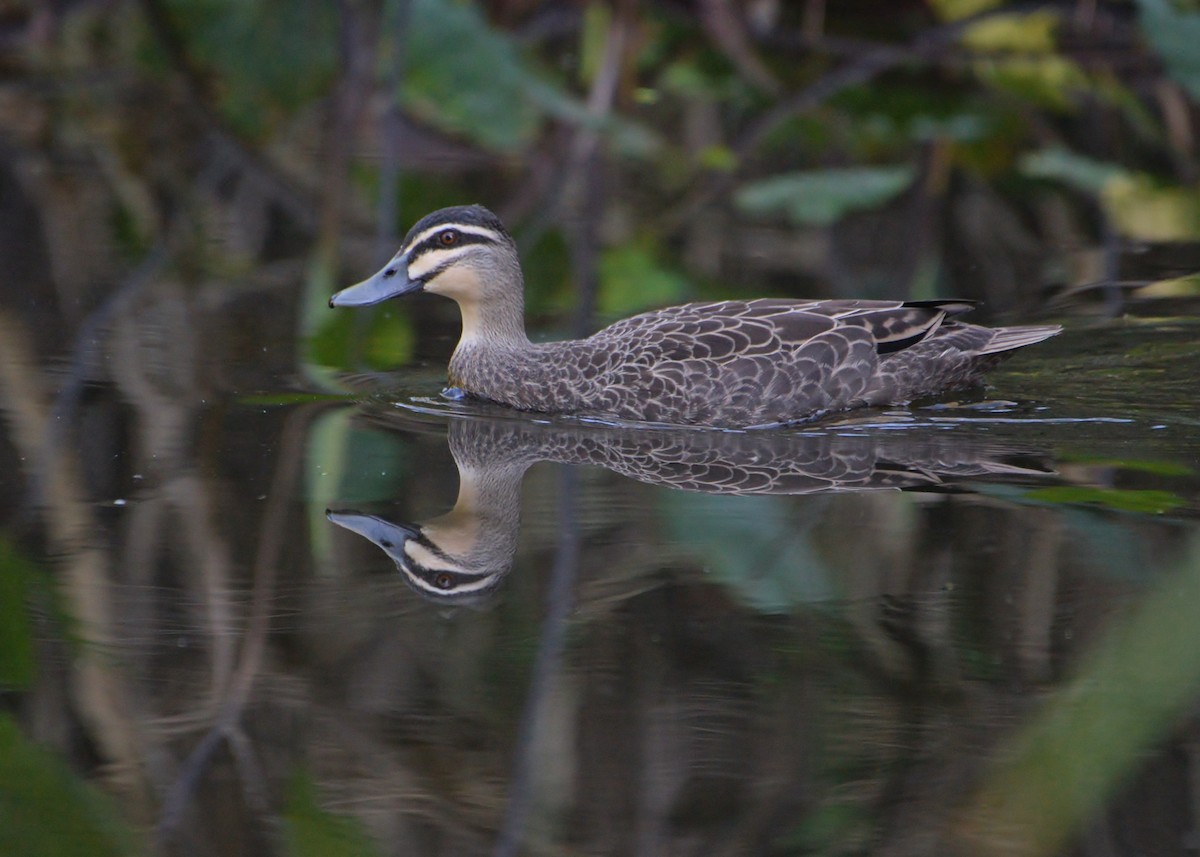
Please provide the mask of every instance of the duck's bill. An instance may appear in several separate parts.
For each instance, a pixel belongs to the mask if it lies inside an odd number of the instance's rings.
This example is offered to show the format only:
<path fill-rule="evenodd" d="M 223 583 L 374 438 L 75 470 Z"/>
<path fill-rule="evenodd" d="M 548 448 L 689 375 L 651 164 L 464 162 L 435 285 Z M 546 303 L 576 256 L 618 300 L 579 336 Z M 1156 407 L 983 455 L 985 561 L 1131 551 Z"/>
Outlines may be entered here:
<path fill-rule="evenodd" d="M 348 287 L 334 294 L 329 301 L 330 307 L 361 307 L 373 305 L 392 298 L 420 291 L 424 284 L 421 280 L 411 279 L 408 275 L 407 264 L 394 260 L 379 272 L 364 281 Z"/>
<path fill-rule="evenodd" d="M 367 539 L 388 552 L 401 551 L 405 541 L 419 534 L 415 526 L 403 524 L 395 524 L 374 516 L 347 511 L 326 510 L 326 516 L 328 520 Z"/>

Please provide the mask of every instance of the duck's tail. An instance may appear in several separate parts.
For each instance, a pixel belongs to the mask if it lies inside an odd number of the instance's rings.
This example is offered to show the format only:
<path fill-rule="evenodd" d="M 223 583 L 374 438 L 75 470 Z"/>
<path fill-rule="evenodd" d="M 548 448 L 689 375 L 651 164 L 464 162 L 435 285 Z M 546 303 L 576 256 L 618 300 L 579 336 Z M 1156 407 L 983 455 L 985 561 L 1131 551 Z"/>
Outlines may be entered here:
<path fill-rule="evenodd" d="M 988 343 L 978 350 L 978 355 L 998 354 L 1040 342 L 1061 333 L 1062 327 L 1058 325 L 1047 325 L 1045 326 L 1023 326 L 994 328 L 992 336 Z"/>

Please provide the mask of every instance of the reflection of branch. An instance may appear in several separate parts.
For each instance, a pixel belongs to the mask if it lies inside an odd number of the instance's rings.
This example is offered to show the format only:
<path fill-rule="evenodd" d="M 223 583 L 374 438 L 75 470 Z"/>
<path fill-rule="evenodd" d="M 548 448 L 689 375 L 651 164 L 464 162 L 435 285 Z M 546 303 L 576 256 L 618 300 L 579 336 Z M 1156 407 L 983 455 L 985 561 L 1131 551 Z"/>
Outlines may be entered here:
<path fill-rule="evenodd" d="M 271 614 L 270 608 L 286 529 L 286 517 L 301 462 L 308 412 L 301 410 L 293 414 L 285 424 L 277 457 L 277 463 L 262 524 L 253 571 L 254 586 L 251 598 L 251 608 L 239 664 L 226 690 L 225 698 L 212 726 L 183 763 L 178 777 L 164 800 L 156 833 L 160 845 L 165 844 L 176 829 L 212 758 L 223 742 L 228 742 L 242 769 L 245 789 L 252 800 L 261 795 L 262 787 L 246 743 L 240 736 L 238 725 L 263 662 Z"/>
<path fill-rule="evenodd" d="M 556 554 L 547 601 L 548 607 L 523 713 L 516 748 L 516 755 L 508 802 L 501 831 L 493 853 L 499 857 L 517 854 L 520 849 L 530 802 L 538 737 L 545 734 L 546 707 L 554 688 L 554 681 L 559 672 L 565 643 L 567 621 L 575 603 L 573 590 L 579 567 L 581 536 L 578 515 L 579 484 L 576 468 L 562 468 L 558 550 Z"/>
<path fill-rule="evenodd" d="M 116 638 L 110 560 L 104 548 L 96 544 L 97 525 L 80 481 L 76 459 L 71 455 L 56 454 L 46 440 L 53 419 L 39 384 L 40 375 L 23 327 L 0 313 L 0 406 L 8 420 L 12 442 L 26 462 L 26 471 L 39 482 L 40 505 L 44 512 L 51 553 L 59 555 L 61 568 L 57 578 L 68 601 L 68 610 L 85 645 L 75 666 L 72 687 L 74 701 L 104 760 L 114 765 L 124 785 L 135 787 L 140 798 L 145 798 L 144 779 L 139 775 L 156 760 L 154 750 L 141 732 L 131 697 L 134 692 L 112 660 Z"/>

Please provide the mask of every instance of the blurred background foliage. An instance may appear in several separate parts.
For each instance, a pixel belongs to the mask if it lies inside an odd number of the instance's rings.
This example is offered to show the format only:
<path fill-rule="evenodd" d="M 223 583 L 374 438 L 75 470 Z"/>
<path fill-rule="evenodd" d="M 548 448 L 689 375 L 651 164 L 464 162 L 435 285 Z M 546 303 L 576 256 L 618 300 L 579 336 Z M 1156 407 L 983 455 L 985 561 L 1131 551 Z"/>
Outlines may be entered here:
<path fill-rule="evenodd" d="M 992 315 L 1035 315 L 1062 296 L 1090 298 L 1109 315 L 1128 310 L 1131 298 L 1193 298 L 1199 289 L 1200 179 L 1196 157 L 1200 6 L 1190 0 L 1031 2 L 936 0 L 916 2 L 732 0 L 579 2 L 428 0 L 133 0 L 0 5 L 0 127 L 7 214 L 29 220 L 5 242 L 42 245 L 46 282 L 68 323 L 109 296 L 156 248 L 191 281 L 307 283 L 297 316 L 310 367 L 391 366 L 421 354 L 426 331 L 453 328 L 453 315 L 435 306 L 388 308 L 374 321 L 326 311 L 324 297 L 389 257 L 407 225 L 439 205 L 479 201 L 499 212 L 519 239 L 530 275 L 529 308 L 535 319 L 568 330 L 672 300 L 768 292 L 810 296 L 922 297 L 952 295 L 983 299 Z M 26 261 L 13 280 L 37 274 Z"/>
<path fill-rule="evenodd" d="M 373 370 L 425 359 L 440 378 L 458 320 L 448 303 L 418 300 L 358 313 L 328 311 L 327 295 L 381 265 L 412 221 L 442 205 L 481 201 L 501 214 L 521 245 L 534 324 L 556 336 L 666 302 L 747 295 L 903 297 L 958 296 L 983 300 L 992 316 L 1193 312 L 1200 296 L 1200 168 L 1196 157 L 1200 67 L 1200 4 L 1194 0 L 999 2 L 992 0 L 653 0 L 334 0 L 0 0 L 0 275 L 7 311 L 27 317 L 31 343 L 64 388 L 52 413 L 27 415 L 31 438 L 76 410 L 84 480 L 110 499 L 139 493 L 123 474 L 189 476 L 193 445 L 211 460 L 225 403 L 213 388 L 245 395 L 272 378 L 261 403 L 292 401 L 281 386 L 330 386 L 343 368 Z M 122 757 L 120 738 L 93 727 L 95 746 L 34 708 L 32 731 L 0 715 L 0 818 L 0 853 L 136 853 L 141 844 L 103 795 L 41 747 L 49 737 L 88 761 Z M 725 498 L 678 495 L 662 510 L 667 531 L 716 561 L 713 575 L 736 602 L 773 616 L 826 597 L 840 570 L 776 498 L 754 498 L 735 527 Z M 1127 330 L 1096 330 L 1072 346 L 1101 358 L 1059 357 L 1062 371 L 1021 378 L 1026 393 L 1076 378 L 1081 408 L 1158 418 L 1156 409 L 1194 400 L 1194 372 L 1161 373 L 1195 357 L 1193 324 L 1153 329 L 1136 349 Z M 49 661 L 101 672 L 109 652 L 83 645 L 70 616 L 95 598 L 62 605 L 50 572 L 7 535 L 0 542 L 0 694 L 17 695 L 36 682 L 46 624 L 65 640 Z M 1128 479 L 1131 470 L 1190 479 L 1122 447 L 1125 458 L 1076 461 L 1076 469 L 1121 470 L 1127 481 L 1026 491 L 1018 500 L 1036 512 L 1070 506 L 1063 530 L 1087 548 L 1062 551 L 1111 577 L 1155 564 L 1098 525 L 1093 510 L 1160 517 L 1185 508 L 1186 491 Z M 373 501 L 431 470 L 425 453 L 356 427 L 345 413 L 316 417 L 302 447 L 303 475 L 313 521 L 332 501 Z M 374 853 L 362 830 L 317 805 L 318 774 L 299 766 L 287 789 L 282 832 L 288 853 Z M 534 612 L 515 616 L 477 669 L 494 711 L 466 699 L 463 708 L 503 732 L 533 658 Z M 1174 712 L 1195 676 L 1145 670 L 1142 651 L 1196 651 L 1186 620 L 1190 599 L 1160 629 L 1174 641 L 1114 659 L 1119 670 L 1157 682 L 1158 693 L 1136 689 L 1159 713 Z M 227 588 L 218 520 L 250 544 L 254 515 L 217 502 L 211 515 L 198 492 L 179 507 L 198 522 L 217 600 Z M 839 804 L 801 819 L 803 848 L 834 838 L 858 818 Z M 1104 783 L 1119 780 L 1144 737 L 1117 720 Z M 806 560 L 807 576 L 750 552 L 727 550 L 748 533 Z M 1077 724 L 1053 710 L 1027 737 L 1026 753 Z M 1035 778 L 1016 745 L 1015 763 L 999 773 L 1021 787 Z M 92 530 L 88 514 L 57 539 L 74 550 Z M 331 557 L 332 531 L 311 527 L 313 556 Z M 145 435 L 136 453 L 119 455 L 122 430 Z M 268 447 L 272 433 L 257 423 L 237 436 Z M 145 417 L 144 426 L 117 430 L 122 406 Z M 239 476 L 259 477 L 257 458 L 233 456 Z M 125 405 L 103 399 L 101 383 L 118 378 Z M 12 478 L 0 487 L 15 509 L 26 491 Z M 654 626 L 636 612 L 613 638 Z M 781 722 L 794 722 L 793 705 L 779 692 Z M 1036 550 L 1018 538 L 1021 574 Z M 156 812 L 133 799 L 138 828 Z M 16 391 L 9 399 L 34 412 L 37 401 Z M 288 500 L 262 477 L 262 496 Z M 232 637 L 221 627 L 212 634 L 220 650 Z M 139 325 L 121 315 L 137 302 Z M 0 339 L 14 351 L 14 324 Z"/>

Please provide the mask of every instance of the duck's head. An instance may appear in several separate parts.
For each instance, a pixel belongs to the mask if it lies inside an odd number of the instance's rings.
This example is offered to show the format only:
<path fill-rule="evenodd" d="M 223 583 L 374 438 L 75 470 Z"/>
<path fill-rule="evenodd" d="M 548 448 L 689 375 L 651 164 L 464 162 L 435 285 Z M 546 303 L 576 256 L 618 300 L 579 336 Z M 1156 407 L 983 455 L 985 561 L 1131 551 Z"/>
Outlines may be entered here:
<path fill-rule="evenodd" d="M 516 539 L 489 538 L 487 533 L 481 533 L 479 522 L 471 520 L 457 520 L 468 516 L 453 512 L 424 525 L 392 523 L 376 516 L 346 511 L 326 511 L 327 520 L 362 536 L 382 549 L 393 561 L 408 585 L 424 598 L 438 603 L 471 605 L 483 603 L 511 570 Z"/>
<path fill-rule="evenodd" d="M 424 291 L 453 298 L 463 306 L 485 304 L 497 300 L 521 302 L 522 282 L 516 246 L 497 216 L 481 205 L 447 207 L 427 215 L 410 229 L 396 255 L 376 275 L 333 294 L 329 301 L 330 307 L 357 307 L 373 305 L 393 297 Z"/>

